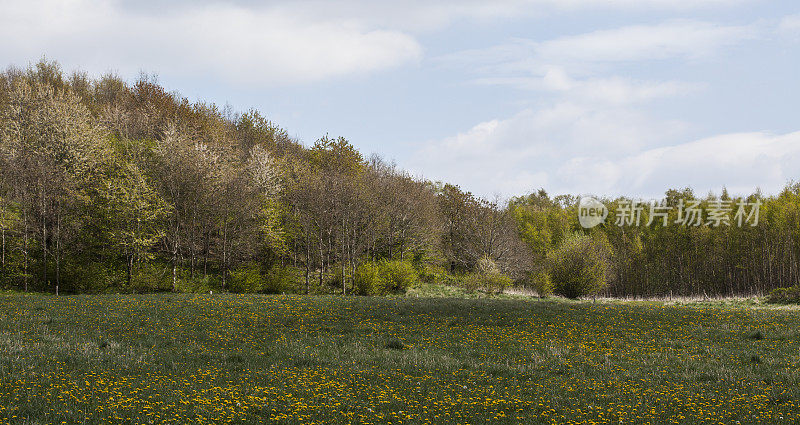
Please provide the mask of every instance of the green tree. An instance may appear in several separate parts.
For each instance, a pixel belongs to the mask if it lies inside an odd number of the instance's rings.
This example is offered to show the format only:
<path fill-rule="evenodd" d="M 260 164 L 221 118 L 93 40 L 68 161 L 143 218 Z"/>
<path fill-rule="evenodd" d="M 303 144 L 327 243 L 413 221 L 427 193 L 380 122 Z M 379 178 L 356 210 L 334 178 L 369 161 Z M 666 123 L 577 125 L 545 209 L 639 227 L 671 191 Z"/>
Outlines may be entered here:
<path fill-rule="evenodd" d="M 51 280 L 48 272 L 49 256 L 55 261 L 55 289 L 58 293 L 65 246 L 77 247 L 68 240 L 77 237 L 82 218 L 76 213 L 80 204 L 86 202 L 85 189 L 93 180 L 101 154 L 102 130 L 93 122 L 91 114 L 78 97 L 63 85 L 59 77 L 39 68 L 39 73 L 27 78 L 14 78 L 6 103 L 0 112 L 0 153 L 3 163 L 4 178 L 13 185 L 14 195 L 26 209 L 25 216 L 37 224 L 41 255 L 41 283 L 46 284 Z"/>
<path fill-rule="evenodd" d="M 584 296 L 595 296 L 606 288 L 611 276 L 611 251 L 607 243 L 580 232 L 575 232 L 565 238 L 561 244 L 548 256 L 550 265 L 549 270 L 555 292 L 568 298 L 578 298 Z"/>
<path fill-rule="evenodd" d="M 151 249 L 165 235 L 160 225 L 169 212 L 168 205 L 151 186 L 142 172 L 135 163 L 127 161 L 118 154 L 114 154 L 108 161 L 106 173 L 99 188 L 97 203 L 104 210 L 103 215 L 107 220 L 106 231 L 111 244 L 125 260 L 126 274 L 126 284 L 130 287 L 135 268 L 141 261 L 153 259 Z"/>

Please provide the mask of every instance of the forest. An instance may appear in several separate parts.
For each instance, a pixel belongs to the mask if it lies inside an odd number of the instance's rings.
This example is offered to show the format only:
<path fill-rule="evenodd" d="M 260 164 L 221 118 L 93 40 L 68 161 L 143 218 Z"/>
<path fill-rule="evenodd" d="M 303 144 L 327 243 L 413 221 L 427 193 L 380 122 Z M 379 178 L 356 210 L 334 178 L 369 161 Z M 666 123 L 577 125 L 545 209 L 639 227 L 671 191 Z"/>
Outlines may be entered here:
<path fill-rule="evenodd" d="M 323 136 L 308 146 L 290 137 L 288 132 L 254 110 L 240 112 L 188 99 L 161 86 L 154 77 L 144 75 L 132 84 L 111 73 L 94 79 L 84 72 L 64 73 L 58 63 L 43 61 L 24 69 L 12 67 L 0 74 L 0 230 L 2 234 L 1 288 L 17 290 L 71 293 L 126 292 L 226 292 L 384 294 L 401 291 L 416 281 L 461 286 L 472 291 L 500 292 L 510 287 L 529 288 L 541 295 L 640 297 L 663 296 L 728 296 L 761 294 L 798 283 L 800 246 L 800 184 L 789 182 L 778 194 L 729 195 L 727 191 L 698 195 L 688 188 L 669 189 L 660 201 L 672 207 L 697 198 L 704 207 L 720 202 L 761 202 L 758 225 L 685 225 L 672 209 L 662 225 L 656 222 L 634 226 L 617 226 L 613 212 L 626 198 L 601 200 L 612 212 L 605 223 L 587 230 L 579 225 L 577 195 L 550 196 L 543 188 L 508 200 L 482 198 L 455 185 L 413 176 L 378 155 L 365 156 L 343 137 Z"/>

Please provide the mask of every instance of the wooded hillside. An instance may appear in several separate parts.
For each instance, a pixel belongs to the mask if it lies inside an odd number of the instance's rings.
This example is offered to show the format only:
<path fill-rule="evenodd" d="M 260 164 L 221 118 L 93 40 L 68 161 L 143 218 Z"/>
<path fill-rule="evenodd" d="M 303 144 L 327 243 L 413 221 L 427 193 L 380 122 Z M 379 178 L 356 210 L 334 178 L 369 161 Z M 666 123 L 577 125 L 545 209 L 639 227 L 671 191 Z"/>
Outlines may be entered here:
<path fill-rule="evenodd" d="M 365 157 L 345 139 L 324 136 L 308 147 L 289 137 L 286 131 L 253 110 L 239 113 L 210 104 L 192 103 L 144 76 L 131 85 L 113 74 L 94 79 L 82 73 L 64 74 L 56 63 L 42 62 L 28 69 L 11 68 L 0 75 L 0 229 L 2 233 L 1 286 L 15 289 L 71 292 L 136 291 L 342 292 L 377 293 L 403 288 L 385 282 L 421 280 L 495 291 L 512 284 L 549 290 L 558 255 L 565 256 L 563 241 L 576 237 L 590 238 L 569 247 L 607 252 L 591 266 L 602 268 L 595 294 L 636 295 L 752 294 L 798 282 L 800 185 L 789 184 L 781 194 L 764 199 L 758 226 L 686 226 L 672 222 L 667 226 L 615 226 L 612 216 L 605 224 L 586 231 L 578 225 L 575 196 L 550 197 L 543 190 L 503 203 L 483 199 L 453 185 L 416 178 L 377 156 Z M 694 196 L 689 189 L 667 191 L 665 201 L 671 205 Z M 382 275 L 383 291 L 367 284 Z M 611 210 L 620 200 L 604 200 Z"/>

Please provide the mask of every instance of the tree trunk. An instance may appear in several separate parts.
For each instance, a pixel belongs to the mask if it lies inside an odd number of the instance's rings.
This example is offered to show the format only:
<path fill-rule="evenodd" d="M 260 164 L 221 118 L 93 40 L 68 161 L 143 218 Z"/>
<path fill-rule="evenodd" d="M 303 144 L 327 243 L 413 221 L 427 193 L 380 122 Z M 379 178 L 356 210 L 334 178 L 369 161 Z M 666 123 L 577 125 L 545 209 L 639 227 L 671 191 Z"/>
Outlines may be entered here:
<path fill-rule="evenodd" d="M 224 223 L 223 232 L 223 261 L 222 268 L 223 266 L 222 275 L 222 287 L 224 291 L 226 288 L 226 281 L 228 269 L 227 264 L 227 234 L 228 222 L 227 216 Z"/>
<path fill-rule="evenodd" d="M 56 270 L 56 293 L 58 296 L 58 289 L 60 285 L 60 270 L 61 248 L 61 228 L 60 226 L 61 222 L 60 205 L 56 217 L 55 240 L 55 249 L 54 254 Z"/>
<path fill-rule="evenodd" d="M 176 218 L 175 226 L 175 230 L 172 251 L 173 279 L 172 288 L 172 292 L 177 292 L 177 264 L 178 260 L 179 236 L 179 230 L 180 230 L 178 222 Z"/>
<path fill-rule="evenodd" d="M 305 293 L 308 294 L 310 293 L 310 249 L 311 251 L 310 242 L 310 236 L 309 232 L 306 232 L 306 259 L 305 282 Z"/>
<path fill-rule="evenodd" d="M 405 229 L 401 231 L 400 251 L 400 261 L 404 261 L 405 241 Z"/>
<path fill-rule="evenodd" d="M 206 237 L 204 242 L 203 265 L 203 275 L 204 279 L 207 278 L 207 271 L 208 261 L 210 246 L 210 232 L 206 232 Z"/>
<path fill-rule="evenodd" d="M 47 234 L 46 221 L 44 217 L 42 219 L 42 256 L 43 260 L 42 277 L 42 284 L 48 284 L 47 275 Z"/>
<path fill-rule="evenodd" d="M 134 255 L 129 255 L 128 258 L 129 256 L 127 263 L 127 285 L 129 289 L 131 287 L 132 277 L 132 271 L 134 259 Z"/>
<path fill-rule="evenodd" d="M 322 247 L 322 243 L 321 239 L 319 244 L 320 258 L 320 264 L 319 283 L 321 289 L 322 287 L 324 282 L 325 260 L 325 259 Z"/>
<path fill-rule="evenodd" d="M 27 292 L 28 290 L 28 266 L 29 262 L 28 245 L 28 227 L 27 212 L 23 213 L 24 229 L 24 238 L 23 245 L 24 249 L 23 270 L 23 274 L 24 291 Z"/>
<path fill-rule="evenodd" d="M 342 294 L 346 296 L 346 281 L 345 266 L 346 244 L 345 242 L 346 238 L 346 233 L 345 222 L 342 218 L 342 233 L 341 231 L 342 239 L 340 243 L 341 245 L 341 251 L 340 266 L 342 282 Z"/>
<path fill-rule="evenodd" d="M 389 227 L 389 238 L 388 249 L 389 247 L 388 257 L 390 261 L 393 260 L 394 235 L 394 229 L 393 222 L 392 222 Z"/>

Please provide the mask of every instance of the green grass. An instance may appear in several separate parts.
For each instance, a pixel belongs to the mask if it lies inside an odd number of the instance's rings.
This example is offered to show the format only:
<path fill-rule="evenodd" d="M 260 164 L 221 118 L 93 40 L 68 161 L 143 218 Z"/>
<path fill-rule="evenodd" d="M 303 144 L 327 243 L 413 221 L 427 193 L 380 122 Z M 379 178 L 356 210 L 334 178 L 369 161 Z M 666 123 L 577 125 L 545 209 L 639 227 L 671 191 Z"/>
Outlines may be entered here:
<path fill-rule="evenodd" d="M 383 298 L 326 296 L 144 295 L 49 296 L 0 293 L 0 423 L 248 423 L 630 423 L 797 423 L 800 419 L 800 310 L 720 303 L 668 304 L 656 302 L 571 302 L 514 298 Z"/>

